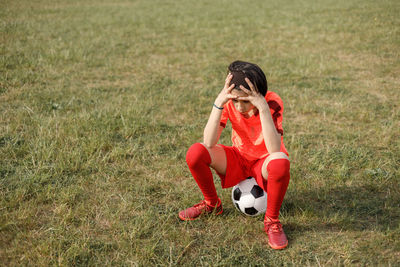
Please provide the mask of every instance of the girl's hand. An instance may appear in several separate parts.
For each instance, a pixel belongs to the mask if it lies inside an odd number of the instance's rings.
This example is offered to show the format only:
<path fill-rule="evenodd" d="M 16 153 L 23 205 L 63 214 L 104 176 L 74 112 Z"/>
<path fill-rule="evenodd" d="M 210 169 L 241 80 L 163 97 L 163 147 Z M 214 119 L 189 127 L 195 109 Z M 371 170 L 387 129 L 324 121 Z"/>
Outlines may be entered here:
<path fill-rule="evenodd" d="M 240 97 L 236 98 L 239 100 L 249 101 L 260 111 L 265 110 L 269 110 L 269 108 L 268 104 L 265 99 L 265 97 L 256 90 L 255 85 L 253 85 L 251 81 L 247 78 L 245 78 L 245 80 L 251 89 L 249 90 L 240 84 L 240 89 L 244 91 L 248 96 L 244 97 Z"/>
<path fill-rule="evenodd" d="M 221 107 L 231 99 L 235 99 L 238 97 L 236 96 L 231 94 L 232 89 L 236 86 L 233 84 L 229 85 L 232 79 L 233 75 L 230 73 L 229 73 L 226 78 L 224 87 L 222 90 L 219 94 L 215 101 L 215 104 L 220 107 Z"/>

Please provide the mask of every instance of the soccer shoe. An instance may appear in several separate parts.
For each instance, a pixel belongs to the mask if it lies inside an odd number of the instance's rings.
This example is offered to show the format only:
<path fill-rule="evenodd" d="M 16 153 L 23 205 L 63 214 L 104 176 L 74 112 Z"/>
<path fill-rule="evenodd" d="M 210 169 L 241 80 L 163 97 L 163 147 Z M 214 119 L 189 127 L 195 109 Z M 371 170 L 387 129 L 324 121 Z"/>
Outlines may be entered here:
<path fill-rule="evenodd" d="M 268 236 L 268 243 L 272 249 L 283 249 L 288 245 L 288 241 L 281 224 L 279 220 L 277 219 L 272 219 L 267 216 L 265 216 L 264 223 L 264 229 Z"/>
<path fill-rule="evenodd" d="M 221 214 L 223 212 L 221 200 L 219 198 L 215 206 L 208 205 L 205 200 L 204 200 L 197 204 L 180 212 L 179 213 L 179 217 L 180 219 L 185 221 L 190 220 L 194 220 L 203 214 L 209 214 L 213 213 L 217 215 Z"/>

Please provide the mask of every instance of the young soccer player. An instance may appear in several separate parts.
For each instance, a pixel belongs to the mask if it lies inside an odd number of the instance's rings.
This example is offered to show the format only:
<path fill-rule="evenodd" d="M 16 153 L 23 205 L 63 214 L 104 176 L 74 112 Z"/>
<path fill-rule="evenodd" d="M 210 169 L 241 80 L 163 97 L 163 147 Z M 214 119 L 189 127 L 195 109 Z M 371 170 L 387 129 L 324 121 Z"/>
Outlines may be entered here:
<path fill-rule="evenodd" d="M 235 61 L 228 66 L 229 73 L 225 81 L 225 86 L 216 98 L 207 124 L 204 130 L 204 142 L 192 145 L 187 152 L 186 161 L 192 174 L 204 196 L 204 200 L 193 206 L 179 212 L 179 219 L 184 220 L 193 220 L 204 214 L 221 214 L 223 210 L 221 201 L 216 192 L 210 167 L 215 170 L 221 180 L 222 189 L 231 187 L 250 176 L 255 177 L 258 184 L 267 194 L 267 208 L 264 221 L 264 229 L 268 236 L 268 243 L 274 249 L 282 249 L 286 247 L 288 242 L 279 219 L 279 211 L 289 183 L 290 175 L 290 164 L 287 152 L 283 142 L 282 116 L 283 112 L 283 102 L 277 94 L 268 90 L 267 81 L 264 73 L 256 64 L 240 61 Z M 228 118 L 232 125 L 232 140 L 233 146 L 228 146 L 217 144 L 222 131 L 225 128 Z"/>

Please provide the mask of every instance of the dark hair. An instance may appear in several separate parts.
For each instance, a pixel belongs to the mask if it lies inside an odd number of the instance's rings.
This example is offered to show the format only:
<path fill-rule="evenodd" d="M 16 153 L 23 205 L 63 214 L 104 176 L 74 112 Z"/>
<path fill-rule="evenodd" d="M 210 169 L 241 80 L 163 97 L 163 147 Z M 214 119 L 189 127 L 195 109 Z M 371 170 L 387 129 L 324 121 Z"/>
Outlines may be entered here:
<path fill-rule="evenodd" d="M 241 61 L 235 61 L 230 64 L 228 68 L 229 72 L 233 73 L 234 75 L 234 72 L 241 72 L 256 86 L 256 90 L 264 96 L 265 96 L 268 90 L 268 86 L 266 77 L 264 73 L 258 65 L 252 63 Z M 246 82 L 245 84 L 242 84 L 243 86 L 248 87 Z M 240 90 L 238 84 L 235 88 Z"/>

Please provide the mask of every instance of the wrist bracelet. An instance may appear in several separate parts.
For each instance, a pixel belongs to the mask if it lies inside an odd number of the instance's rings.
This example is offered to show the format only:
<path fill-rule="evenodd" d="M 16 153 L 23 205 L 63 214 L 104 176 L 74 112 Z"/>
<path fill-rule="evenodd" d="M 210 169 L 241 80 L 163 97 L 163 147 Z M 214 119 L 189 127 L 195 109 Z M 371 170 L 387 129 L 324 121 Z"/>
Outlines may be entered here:
<path fill-rule="evenodd" d="M 223 110 L 225 108 L 223 107 L 218 107 L 217 104 L 216 106 L 214 102 L 213 106 L 220 110 Z"/>

